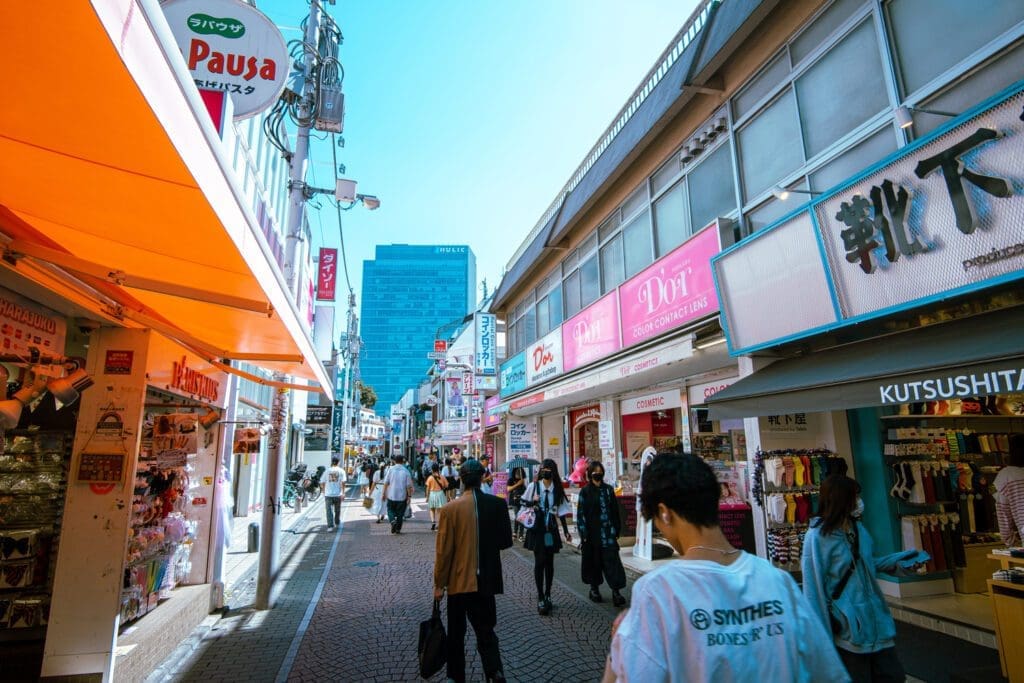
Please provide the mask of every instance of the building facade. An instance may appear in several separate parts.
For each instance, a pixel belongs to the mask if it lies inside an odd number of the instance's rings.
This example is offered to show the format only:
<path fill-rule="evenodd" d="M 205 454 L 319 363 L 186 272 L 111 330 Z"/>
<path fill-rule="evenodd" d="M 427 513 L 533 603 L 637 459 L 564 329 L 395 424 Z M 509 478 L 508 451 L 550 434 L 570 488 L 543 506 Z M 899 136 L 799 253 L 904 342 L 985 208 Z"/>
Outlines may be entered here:
<path fill-rule="evenodd" d="M 361 334 L 364 345 L 361 366 L 362 381 L 376 390 L 380 406 L 389 406 L 397 402 L 406 390 L 420 381 L 431 364 L 426 354 L 433 352 L 433 341 L 458 324 L 474 307 L 476 299 L 476 260 L 471 248 L 463 245 L 395 245 L 377 245 L 374 260 L 364 260 L 361 313 Z"/>
<path fill-rule="evenodd" d="M 675 446 L 711 460 L 728 492 L 730 540 L 793 571 L 821 473 L 841 459 L 865 488 L 866 521 L 881 553 L 908 548 L 907 524 L 915 522 L 965 551 L 911 579 L 884 578 L 886 592 L 904 598 L 929 594 L 939 600 L 920 607 L 943 625 L 942 599 L 975 593 L 993 565 L 985 556 L 999 541 L 982 511 L 988 487 L 967 483 L 947 499 L 929 495 L 916 505 L 890 497 L 900 456 L 927 472 L 995 472 L 1002 463 L 999 442 L 1018 429 L 1008 378 L 1024 347 L 998 330 L 1020 330 L 1019 279 L 1024 274 L 1014 213 L 1021 180 L 1015 140 L 1019 137 L 1024 49 L 1024 6 L 997 1 L 982 15 L 963 2 L 837 0 L 805 3 L 706 2 L 697 9 L 515 253 L 491 309 L 508 323 L 509 357 L 500 370 L 507 454 L 554 458 L 569 468 L 581 458 L 601 458 L 629 496 L 648 453 Z M 945 377 L 904 376 L 911 371 L 961 368 L 969 388 L 955 397 L 986 418 L 967 417 L 963 407 L 929 405 L 922 388 L 948 387 Z M 813 475 L 798 482 L 767 483 L 760 467 L 767 457 L 811 458 Z M 797 518 L 770 516 L 756 489 L 796 504 Z M 889 372 L 895 379 L 856 396 L 847 383 Z M 817 352 L 833 362 L 808 381 L 805 375 Z M 995 646 L 991 625 L 978 624 L 970 638 Z M 637 551 L 643 557 L 652 531 L 639 524 Z M 984 428 L 995 436 L 981 446 L 967 436 Z M 915 449 L 901 440 L 944 441 Z M 842 376 L 856 366 L 868 375 Z M 936 458 L 905 457 L 924 450 Z"/>

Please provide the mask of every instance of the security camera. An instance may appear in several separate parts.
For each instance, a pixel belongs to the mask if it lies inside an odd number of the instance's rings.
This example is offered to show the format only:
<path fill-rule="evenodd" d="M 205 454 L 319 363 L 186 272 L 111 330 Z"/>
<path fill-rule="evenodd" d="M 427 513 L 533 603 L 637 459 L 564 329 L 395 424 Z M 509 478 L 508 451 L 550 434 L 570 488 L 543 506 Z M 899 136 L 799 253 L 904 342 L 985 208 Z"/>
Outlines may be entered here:
<path fill-rule="evenodd" d="M 95 320 L 84 318 L 75 318 L 75 324 L 82 334 L 89 334 L 94 331 L 99 329 L 101 327 L 101 323 Z"/>

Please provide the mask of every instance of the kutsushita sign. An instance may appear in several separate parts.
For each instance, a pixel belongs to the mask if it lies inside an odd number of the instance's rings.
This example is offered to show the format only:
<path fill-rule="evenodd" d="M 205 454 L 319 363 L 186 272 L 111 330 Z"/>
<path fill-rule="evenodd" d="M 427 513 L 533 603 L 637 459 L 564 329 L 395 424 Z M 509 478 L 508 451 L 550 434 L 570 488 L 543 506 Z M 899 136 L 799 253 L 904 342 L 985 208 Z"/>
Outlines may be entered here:
<path fill-rule="evenodd" d="M 1017 394 L 1024 393 L 1024 368 L 1010 368 L 997 371 L 938 376 L 915 381 L 885 384 L 879 386 L 880 402 L 885 405 L 991 395 L 996 394 Z"/>
<path fill-rule="evenodd" d="M 161 7 L 198 89 L 224 91 L 232 98 L 235 119 L 248 118 L 272 106 L 283 90 L 290 66 L 288 51 L 281 32 L 267 17 L 253 6 L 239 0 L 168 0 Z"/>
<path fill-rule="evenodd" d="M 476 374 L 490 376 L 496 375 L 497 369 L 497 340 L 496 336 L 497 330 L 496 316 L 492 314 L 476 313 L 475 318 L 475 333 L 476 345 L 475 352 Z"/>

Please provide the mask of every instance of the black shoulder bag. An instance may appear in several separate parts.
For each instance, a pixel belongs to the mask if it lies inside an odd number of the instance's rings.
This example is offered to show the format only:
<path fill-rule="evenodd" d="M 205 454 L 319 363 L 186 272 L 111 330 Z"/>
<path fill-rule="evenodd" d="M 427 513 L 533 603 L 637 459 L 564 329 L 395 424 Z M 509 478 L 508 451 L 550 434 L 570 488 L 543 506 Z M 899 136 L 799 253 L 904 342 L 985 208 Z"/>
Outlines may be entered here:
<path fill-rule="evenodd" d="M 830 624 L 833 635 L 838 635 L 842 629 L 842 624 L 834 614 L 832 608 L 834 603 L 839 599 L 856 568 L 856 565 L 860 558 L 859 545 L 859 533 L 856 521 L 853 521 L 853 540 L 851 544 L 851 549 L 853 560 L 836 585 L 831 593 L 829 607 L 829 616 Z"/>

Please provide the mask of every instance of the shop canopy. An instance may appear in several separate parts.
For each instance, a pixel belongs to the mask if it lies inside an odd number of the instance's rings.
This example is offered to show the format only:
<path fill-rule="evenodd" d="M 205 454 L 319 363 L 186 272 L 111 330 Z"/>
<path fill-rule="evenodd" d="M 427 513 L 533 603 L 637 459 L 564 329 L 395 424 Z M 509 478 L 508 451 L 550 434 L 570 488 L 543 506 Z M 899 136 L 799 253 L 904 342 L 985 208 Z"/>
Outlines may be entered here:
<path fill-rule="evenodd" d="M 5 64 L 5 101 L 0 110 L 0 235 L 5 265 L 79 303 L 87 302 L 99 318 L 154 329 L 208 358 L 240 360 L 309 380 L 330 393 L 332 385 L 314 350 L 305 316 L 298 310 L 207 114 L 156 0 L 94 0 L 90 2 L 0 2 L 0 22 L 5 28 L 0 53 Z"/>
<path fill-rule="evenodd" d="M 1001 394 L 1024 393 L 1024 308 L 1017 307 L 855 343 L 805 356 L 778 361 L 715 394 L 707 403 L 713 420 L 806 412 L 816 412 Z"/>

